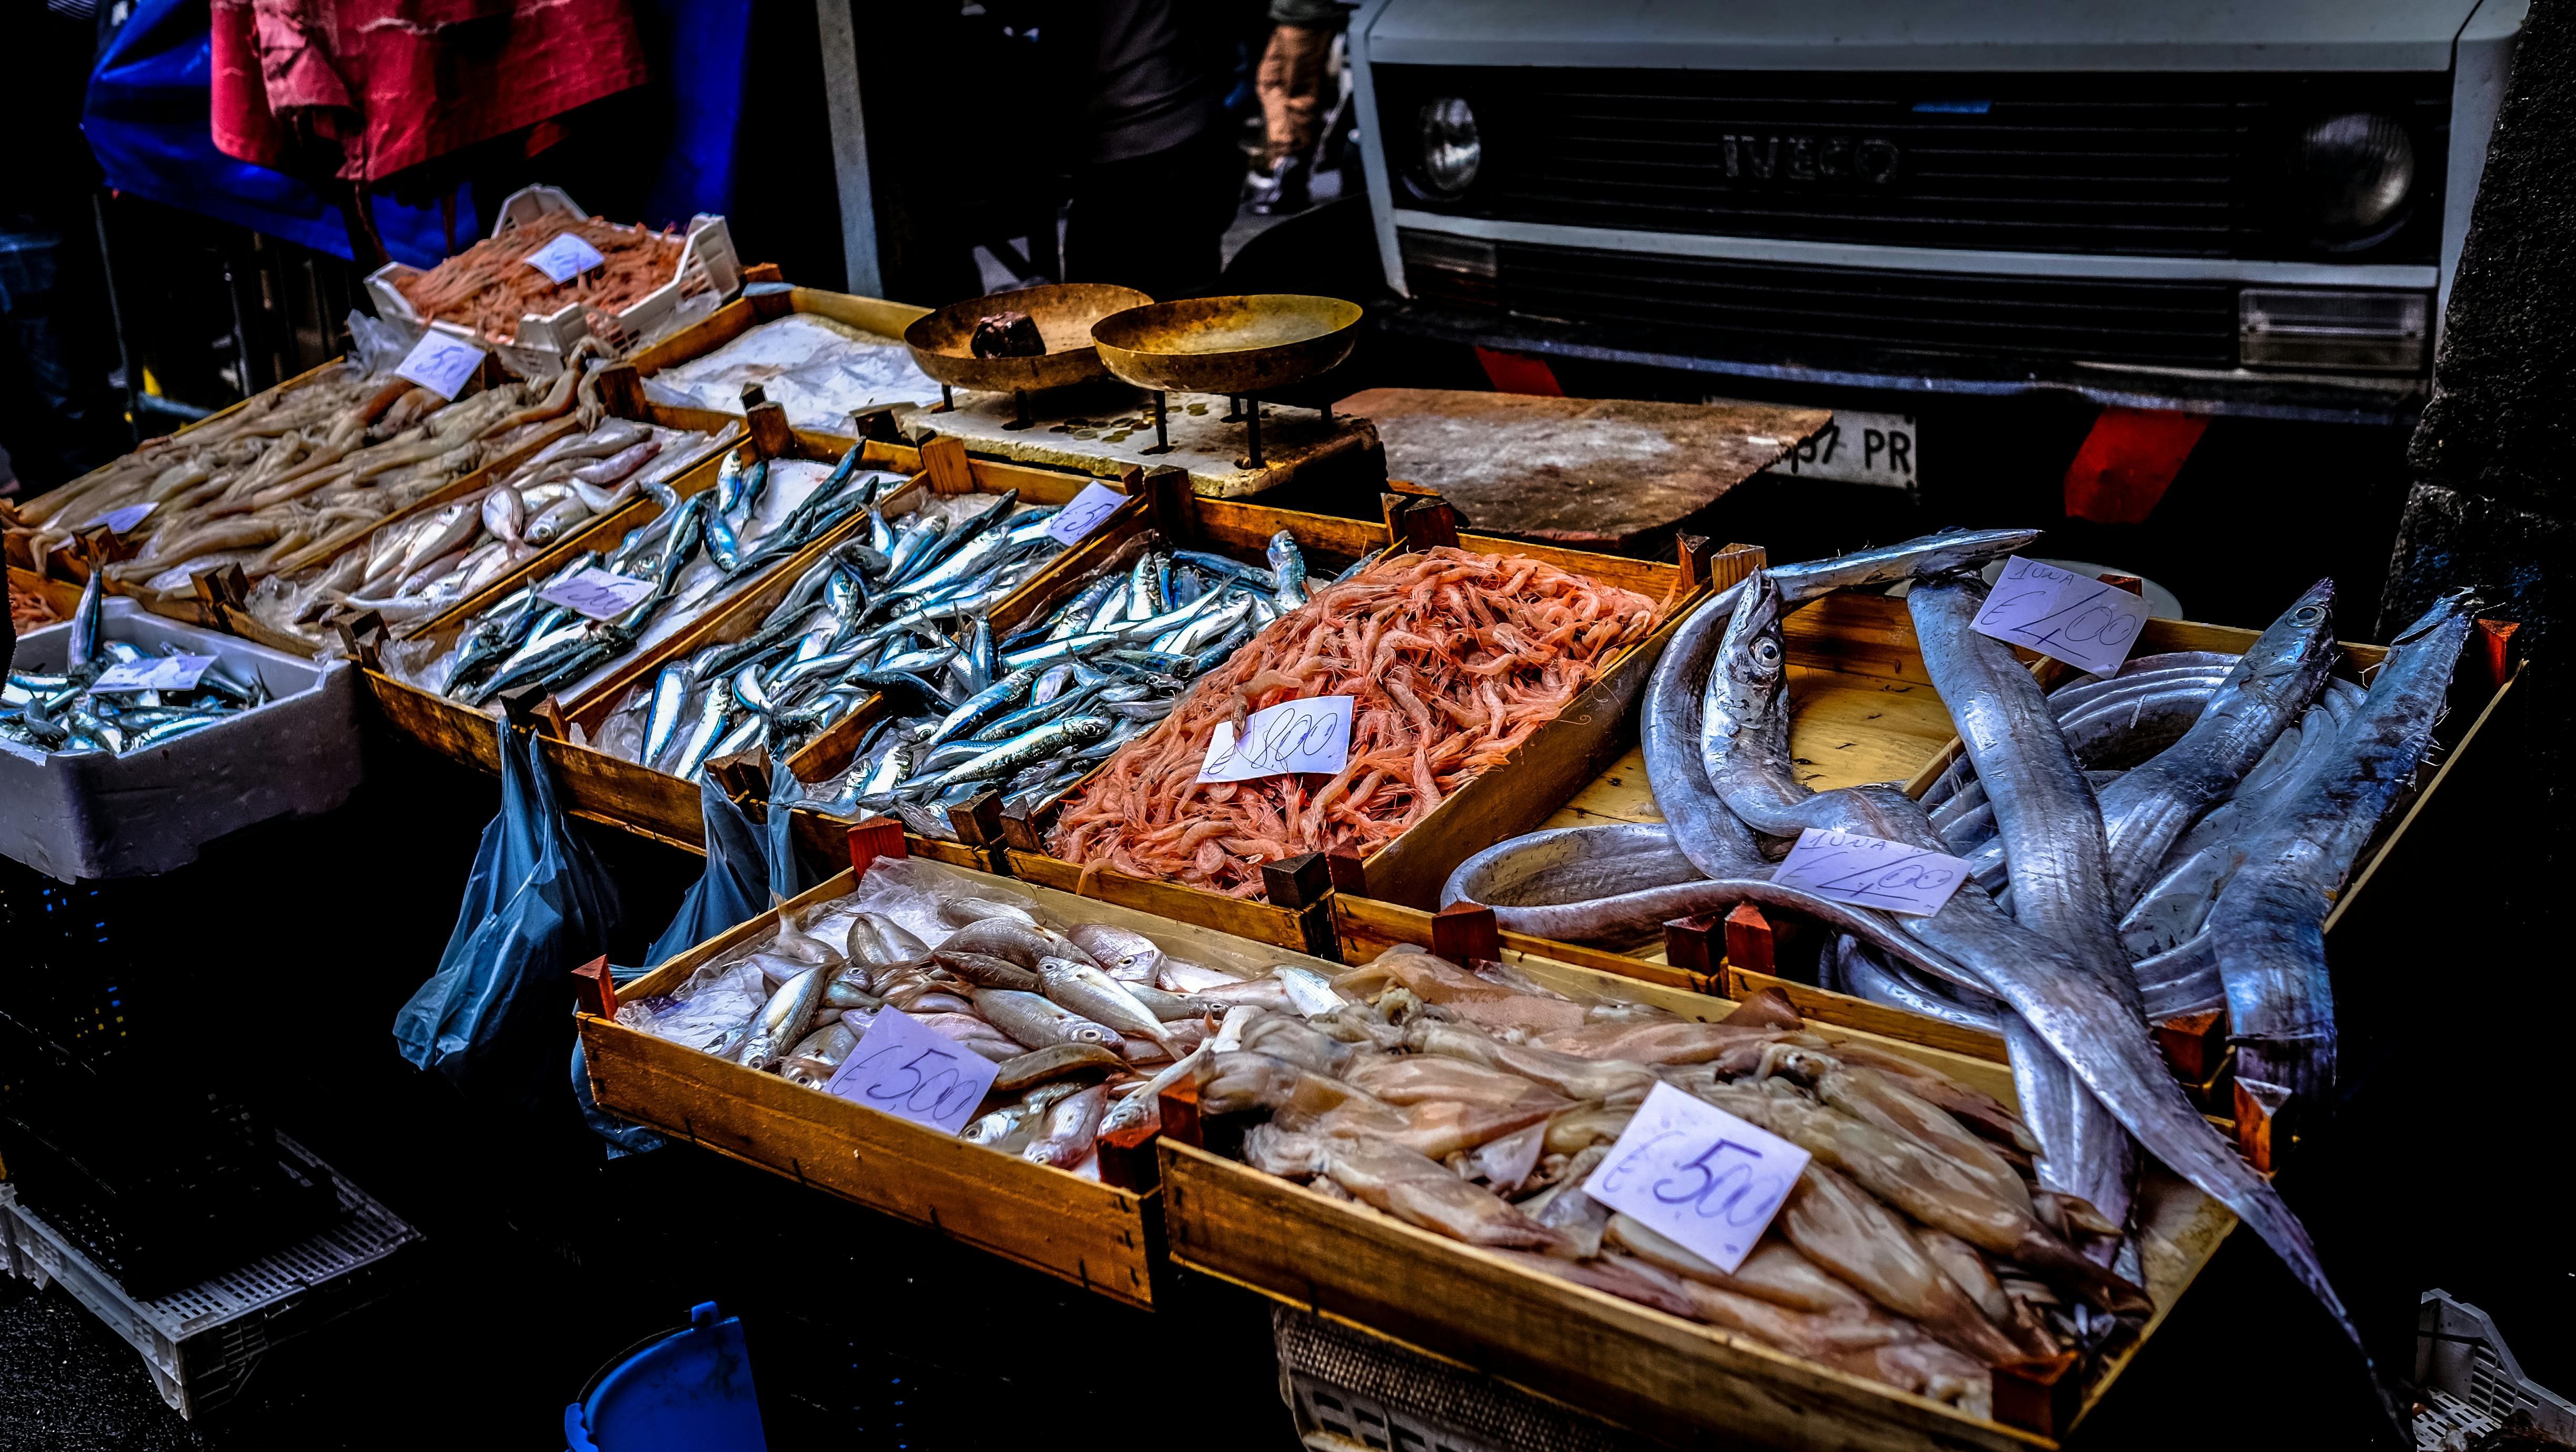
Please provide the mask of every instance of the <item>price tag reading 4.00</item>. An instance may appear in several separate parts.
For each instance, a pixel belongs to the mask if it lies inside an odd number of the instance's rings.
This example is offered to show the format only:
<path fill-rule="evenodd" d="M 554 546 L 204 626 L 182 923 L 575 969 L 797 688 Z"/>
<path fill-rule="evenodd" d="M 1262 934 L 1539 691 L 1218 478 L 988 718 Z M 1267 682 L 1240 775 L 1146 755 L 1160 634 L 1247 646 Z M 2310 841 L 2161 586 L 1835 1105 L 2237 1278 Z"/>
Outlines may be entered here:
<path fill-rule="evenodd" d="M 998 1064 L 939 1034 L 891 1006 L 876 1013 L 867 1032 L 826 1087 L 829 1093 L 954 1134 L 972 1118 L 998 1071 Z"/>
<path fill-rule="evenodd" d="M 2109 676 L 2120 670 L 2148 617 L 2148 604 L 2141 596 L 2072 572 L 2017 556 L 2008 560 L 1971 628 L 2010 644 L 2026 647 L 2098 675 Z"/>
<path fill-rule="evenodd" d="M 1810 1157 L 1805 1150 L 1667 1084 L 1657 1084 L 1582 1190 L 1596 1200 L 1635 1218 L 1732 1274 L 1793 1190 Z"/>
<path fill-rule="evenodd" d="M 1771 877 L 1776 886 L 1804 888 L 1832 901 L 1914 915 L 1936 914 L 1969 875 L 1968 864 L 1959 858 L 1866 835 L 1830 829 L 1807 828 Z"/>
<path fill-rule="evenodd" d="M 1240 740 L 1233 735 L 1230 723 L 1218 722 L 1197 781 L 1204 783 L 1239 781 L 1290 773 L 1338 774 L 1346 767 L 1352 728 L 1353 696 L 1323 696 L 1282 703 L 1247 716 Z"/>
<path fill-rule="evenodd" d="M 1049 537 L 1068 547 L 1077 543 L 1104 522 L 1129 496 L 1095 482 L 1089 484 L 1050 520 L 1045 531 Z"/>

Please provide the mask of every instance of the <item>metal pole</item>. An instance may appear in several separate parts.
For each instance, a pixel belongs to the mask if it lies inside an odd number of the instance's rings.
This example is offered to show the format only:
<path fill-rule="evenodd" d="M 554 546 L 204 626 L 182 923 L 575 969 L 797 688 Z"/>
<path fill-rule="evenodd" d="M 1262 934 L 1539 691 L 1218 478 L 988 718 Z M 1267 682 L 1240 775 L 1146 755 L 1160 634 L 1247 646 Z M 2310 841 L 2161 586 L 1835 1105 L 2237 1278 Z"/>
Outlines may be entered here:
<path fill-rule="evenodd" d="M 876 221 L 858 69 L 858 45 L 853 16 L 853 0 L 816 0 L 819 38 L 836 183 L 842 222 L 847 292 L 866 297 L 883 297 Z"/>

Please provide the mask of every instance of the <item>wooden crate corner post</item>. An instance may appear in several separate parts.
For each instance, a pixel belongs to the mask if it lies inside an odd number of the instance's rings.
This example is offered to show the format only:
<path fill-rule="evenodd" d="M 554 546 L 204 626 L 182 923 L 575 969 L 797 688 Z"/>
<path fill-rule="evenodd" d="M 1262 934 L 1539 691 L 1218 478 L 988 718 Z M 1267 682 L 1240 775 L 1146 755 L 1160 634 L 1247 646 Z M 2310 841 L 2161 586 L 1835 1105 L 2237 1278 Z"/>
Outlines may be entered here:
<path fill-rule="evenodd" d="M 574 994 L 578 1011 L 605 1019 L 616 1018 L 618 1004 L 615 984 L 607 957 L 603 955 L 574 970 Z"/>
<path fill-rule="evenodd" d="M 1501 951 L 1498 922 L 1493 909 L 1487 906 L 1461 902 L 1442 909 L 1433 917 L 1431 950 L 1434 955 L 1463 966 L 1470 966 L 1479 961 L 1498 961 Z"/>
<path fill-rule="evenodd" d="M 905 858 L 909 856 L 902 823 L 899 819 L 880 817 L 858 823 L 850 828 L 848 838 L 851 865 L 854 877 L 863 877 L 879 858 Z"/>
<path fill-rule="evenodd" d="M 2070 1428 L 2081 1405 L 2082 1377 L 2077 1356 L 2070 1352 L 2053 1356 L 2008 1362 L 1995 1368 L 1991 1374 L 1993 1415 L 1998 1422 L 2053 1440 L 2061 1438 Z"/>

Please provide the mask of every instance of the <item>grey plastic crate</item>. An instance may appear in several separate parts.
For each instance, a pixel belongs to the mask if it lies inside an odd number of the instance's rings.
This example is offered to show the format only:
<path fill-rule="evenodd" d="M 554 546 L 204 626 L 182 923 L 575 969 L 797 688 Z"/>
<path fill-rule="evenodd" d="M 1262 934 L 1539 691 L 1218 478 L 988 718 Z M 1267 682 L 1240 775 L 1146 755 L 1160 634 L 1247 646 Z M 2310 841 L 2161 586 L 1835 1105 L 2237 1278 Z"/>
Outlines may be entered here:
<path fill-rule="evenodd" d="M 1315 1452 L 1647 1452 L 1653 1445 L 1605 1422 L 1468 1369 L 1424 1355 L 1366 1331 L 1281 1305 L 1273 1308 L 1274 1339 L 1280 1359 L 1283 1396 L 1289 1403 L 1301 1442 Z"/>
<path fill-rule="evenodd" d="M 268 1349 L 380 1298 L 401 1274 L 401 1251 L 424 1237 L 299 1145 L 279 1135 L 279 1144 L 315 1174 L 328 1175 L 340 1199 L 342 1219 L 316 1236 L 182 1291 L 149 1302 L 138 1302 L 17 1201 L 13 1187 L 0 1182 L 0 1267 L 42 1288 L 55 1281 L 142 1355 L 152 1381 L 167 1404 L 187 1418 L 212 1409 L 234 1397 Z"/>
<path fill-rule="evenodd" d="M 2518 1413 L 2527 1413 L 2539 1432 L 2565 1445 L 2576 1446 L 2576 1405 L 2525 1377 L 2491 1317 L 2435 1288 L 2421 1296 L 2414 1379 L 2424 1399 L 2413 1423 L 2419 1452 L 2464 1452 Z"/>

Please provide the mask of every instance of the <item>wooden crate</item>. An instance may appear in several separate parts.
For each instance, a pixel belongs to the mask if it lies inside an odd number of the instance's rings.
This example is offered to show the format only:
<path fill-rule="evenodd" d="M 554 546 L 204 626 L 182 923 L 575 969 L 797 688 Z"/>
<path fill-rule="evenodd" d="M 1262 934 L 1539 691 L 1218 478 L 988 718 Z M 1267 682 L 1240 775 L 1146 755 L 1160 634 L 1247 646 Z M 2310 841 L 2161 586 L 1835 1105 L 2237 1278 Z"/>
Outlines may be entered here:
<path fill-rule="evenodd" d="M 1160 1231 L 1159 1191 L 1107 1184 L 977 1145 L 897 1117 L 651 1036 L 593 1011 L 578 1015 L 594 1095 L 601 1106 L 622 1117 L 918 1224 L 1128 1304 L 1150 1308 Z M 1323 973 L 1338 965 L 1279 953 L 1266 945 L 966 869 L 946 868 L 964 889 L 1022 894 L 1067 922 L 1102 921 L 1144 933 L 1182 952 L 1192 945 L 1290 961 Z M 768 935 L 780 915 L 853 892 L 857 875 L 847 870 L 807 893 L 669 961 L 621 991 L 629 1000 L 669 990 L 728 949 Z"/>
<path fill-rule="evenodd" d="M 898 343 L 911 323 L 931 309 L 879 299 L 790 285 L 780 280 L 775 265 L 759 265 L 746 269 L 744 294 L 697 321 L 632 353 L 622 364 L 602 370 L 599 376 L 603 400 L 627 396 L 642 401 L 641 380 L 671 366 L 695 360 L 725 345 L 758 325 L 800 312 L 833 320 Z"/>
<path fill-rule="evenodd" d="M 1727 1333 L 1524 1269 L 1510 1261 L 1166 1137 L 1159 1143 L 1168 1252 L 1176 1263 L 1481 1371 L 1653 1437 L 1688 1445 L 1753 1445 L 1808 1449 L 2050 1449 L 2108 1391 L 2237 1224 L 2230 1211 L 2159 1171 L 2141 1189 L 2141 1247 L 2153 1313 L 2138 1334 L 2115 1343 L 2095 1377 L 2064 1405 L 2057 1436 L 1977 1418 Z M 1561 990 L 1595 990 L 1649 1002 L 1703 1021 L 1725 1016 L 1734 1001 L 1555 961 L 1506 946 L 1498 957 L 1531 978 Z M 1906 1056 L 2014 1105 L 2010 1071 L 2000 1058 L 1815 1022 L 1818 1036 Z M 1430 935 L 1389 926 L 1390 940 L 1430 945 Z"/>
<path fill-rule="evenodd" d="M 1802 782 L 1818 790 L 1895 780 L 1920 796 L 1961 752 L 1948 711 L 1930 684 L 1903 600 L 1875 595 L 1835 594 L 1798 609 L 1785 619 L 1792 707 L 1791 753 Z M 1529 938 L 1525 945 L 1552 956 L 1663 982 L 1705 981 L 1722 991 L 1780 982 L 1806 1010 L 1833 1021 L 1884 1030 L 1902 1020 L 1907 1035 L 1982 1034 L 1933 1024 L 1919 1016 L 1768 977 L 1768 961 L 1727 963 L 1713 945 L 1699 959 L 1685 949 L 1677 962 L 1668 941 L 1625 952 Z M 2463 662 L 2454 691 L 2454 710 L 2437 735 L 2437 757 L 2443 762 L 2408 808 L 2393 818 L 2361 857 L 2352 882 L 2326 923 L 2329 934 L 2396 851 L 2416 819 L 2430 806 L 2452 765 L 2475 742 L 2512 683 L 2471 659 Z M 1633 718 L 1623 725 L 1627 750 L 1541 824 L 1548 828 L 1663 820 L 1652 795 Z M 2260 630 L 2151 619 L 2133 654 L 2194 650 L 2242 653 Z M 1345 936 L 1365 945 L 1384 914 L 1380 905 L 1349 902 L 1337 909 Z M 2385 658 L 2384 646 L 2347 643 L 2337 673 L 2356 678 Z M 2033 657 L 2046 681 L 2070 677 L 2068 668 Z M 1703 922 L 1692 931 L 1711 938 L 1715 928 Z"/>
<path fill-rule="evenodd" d="M 1311 514 L 1194 495 L 1176 470 L 1147 476 L 1148 509 L 1124 528 L 1127 537 L 1152 528 L 1174 547 L 1206 550 L 1259 562 L 1270 538 L 1284 529 L 1296 539 L 1319 580 L 1402 535 L 1416 549 L 1448 544 L 1481 554 L 1521 554 L 1655 599 L 1666 613 L 1649 637 L 1623 650 L 1554 720 L 1539 728 L 1504 764 L 1488 769 L 1451 794 L 1423 821 L 1364 859 L 1323 863 L 1321 853 L 1290 859 L 1265 871 L 1267 902 L 1240 899 L 1182 884 L 1078 867 L 1048 854 L 1043 843 L 1061 802 L 1038 813 L 1002 816 L 1012 872 L 1026 879 L 1330 956 L 1332 919 L 1327 899 L 1336 892 L 1357 892 L 1397 902 L 1434 905 L 1439 887 L 1460 860 L 1493 841 L 1533 828 L 1544 813 L 1615 756 L 1618 731 L 1678 623 L 1708 597 L 1704 575 L 1686 575 L 1684 566 L 1578 552 L 1503 538 L 1459 533 L 1448 507 L 1394 495 L 1383 523 Z M 1070 571 L 1062 579 L 1068 589 L 1081 583 Z"/>

